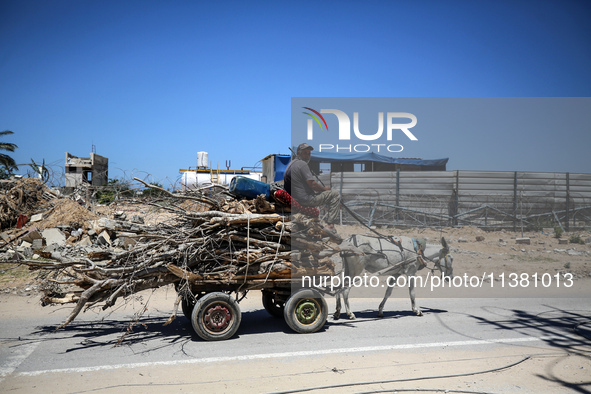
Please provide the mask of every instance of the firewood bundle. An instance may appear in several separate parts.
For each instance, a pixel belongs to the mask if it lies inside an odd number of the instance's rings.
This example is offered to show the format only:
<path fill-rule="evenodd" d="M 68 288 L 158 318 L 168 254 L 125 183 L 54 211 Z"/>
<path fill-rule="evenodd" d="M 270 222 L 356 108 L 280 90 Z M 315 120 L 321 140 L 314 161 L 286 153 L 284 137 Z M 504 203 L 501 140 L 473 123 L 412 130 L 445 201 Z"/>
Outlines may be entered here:
<path fill-rule="evenodd" d="M 174 220 L 151 226 L 110 219 L 99 219 L 98 224 L 113 238 L 124 238 L 134 242 L 125 250 L 106 247 L 99 252 L 77 254 L 60 252 L 44 253 L 41 259 L 29 259 L 22 261 L 32 269 L 40 272 L 43 305 L 61 303 L 77 303 L 63 326 L 69 324 L 86 307 L 101 305 L 105 309 L 115 304 L 116 300 L 139 292 L 185 281 L 191 281 L 198 286 L 201 281 L 236 282 L 240 281 L 248 284 L 249 279 L 285 279 L 308 273 L 331 272 L 335 269 L 329 258 L 338 248 L 316 219 L 288 215 L 281 207 L 267 201 L 226 199 L 222 201 L 202 196 L 184 196 L 170 195 L 151 205 L 157 205 L 174 213 Z M 200 209 L 183 209 L 179 201 L 198 201 Z"/>

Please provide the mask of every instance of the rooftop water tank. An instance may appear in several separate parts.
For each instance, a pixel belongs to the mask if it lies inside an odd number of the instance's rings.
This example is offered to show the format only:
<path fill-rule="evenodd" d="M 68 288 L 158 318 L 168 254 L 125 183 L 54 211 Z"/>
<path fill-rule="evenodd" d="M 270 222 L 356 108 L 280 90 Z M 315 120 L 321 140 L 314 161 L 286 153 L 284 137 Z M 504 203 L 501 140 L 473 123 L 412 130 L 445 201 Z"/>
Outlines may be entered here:
<path fill-rule="evenodd" d="M 209 164 L 208 157 L 208 152 L 197 152 L 197 168 L 208 168 L 208 162 Z"/>

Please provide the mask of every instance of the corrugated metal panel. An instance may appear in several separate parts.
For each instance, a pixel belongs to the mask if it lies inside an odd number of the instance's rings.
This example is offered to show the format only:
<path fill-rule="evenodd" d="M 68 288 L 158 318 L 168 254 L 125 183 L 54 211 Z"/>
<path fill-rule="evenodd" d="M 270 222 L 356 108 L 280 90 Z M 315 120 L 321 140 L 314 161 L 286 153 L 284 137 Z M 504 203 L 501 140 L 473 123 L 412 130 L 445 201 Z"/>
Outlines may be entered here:
<path fill-rule="evenodd" d="M 554 219 L 554 212 L 563 212 L 561 218 L 565 218 L 567 206 L 567 173 L 507 172 L 467 171 L 443 171 L 419 172 L 403 171 L 398 173 L 394 172 L 365 172 L 333 173 L 330 178 L 333 189 L 342 191 L 344 201 L 355 204 L 360 214 L 376 224 L 437 225 L 449 225 L 457 220 L 459 224 L 485 225 L 489 226 L 514 224 L 516 219 L 522 214 L 530 218 L 547 215 Z M 569 215 L 572 216 L 575 209 L 591 206 L 591 174 L 568 174 Z M 584 223 L 591 213 L 586 211 L 577 216 L 577 224 Z"/>

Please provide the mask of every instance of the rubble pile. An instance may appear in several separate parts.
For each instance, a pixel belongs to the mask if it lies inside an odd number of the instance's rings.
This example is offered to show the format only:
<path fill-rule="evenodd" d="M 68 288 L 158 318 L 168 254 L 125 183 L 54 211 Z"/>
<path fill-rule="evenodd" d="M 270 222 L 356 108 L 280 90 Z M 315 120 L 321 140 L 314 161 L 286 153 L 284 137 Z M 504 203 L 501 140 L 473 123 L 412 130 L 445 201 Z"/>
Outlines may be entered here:
<path fill-rule="evenodd" d="M 2 181 L 2 192 L 0 196 L 0 229 L 5 229 L 15 226 L 21 215 L 29 217 L 36 213 L 40 208 L 48 206 L 50 201 L 56 198 L 56 195 L 39 180 L 35 178 L 23 178 L 16 180 Z"/>
<path fill-rule="evenodd" d="M 226 190 L 215 197 L 200 195 L 168 195 L 150 203 L 173 214 L 168 221 L 152 225 L 143 224 L 141 216 L 135 215 L 128 221 L 126 216 L 116 212 L 112 218 L 96 218 L 89 210 L 70 200 L 60 198 L 37 224 L 31 223 L 2 247 L 5 259 L 24 264 L 39 273 L 43 304 L 77 303 L 62 327 L 68 324 L 86 307 L 99 304 L 105 309 L 113 305 L 117 299 L 142 291 L 184 281 L 242 281 L 246 284 L 248 279 L 290 279 L 294 273 L 304 274 L 310 270 L 334 270 L 330 255 L 336 252 L 333 235 L 324 231 L 318 219 L 312 219 L 297 215 L 290 216 L 288 208 L 260 196 L 250 200 L 229 197 Z M 291 247 L 307 252 L 296 254 L 292 262 Z"/>

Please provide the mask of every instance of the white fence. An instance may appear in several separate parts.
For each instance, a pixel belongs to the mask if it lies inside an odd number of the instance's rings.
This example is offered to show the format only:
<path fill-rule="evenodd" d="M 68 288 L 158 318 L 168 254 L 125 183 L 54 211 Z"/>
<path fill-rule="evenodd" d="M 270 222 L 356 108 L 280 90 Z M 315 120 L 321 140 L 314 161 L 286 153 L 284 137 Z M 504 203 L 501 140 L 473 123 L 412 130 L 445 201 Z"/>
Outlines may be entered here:
<path fill-rule="evenodd" d="M 444 171 L 422 172 L 398 171 L 394 172 L 336 172 L 324 177 L 325 182 L 330 182 L 332 189 L 340 191 L 344 203 L 369 225 L 388 226 L 448 226 L 471 225 L 486 228 L 509 228 L 515 230 L 523 225 L 527 229 L 561 226 L 565 231 L 591 226 L 591 174 L 522 172 L 462 171 Z M 346 210 L 342 211 L 342 223 L 347 224 L 357 221 Z"/>

